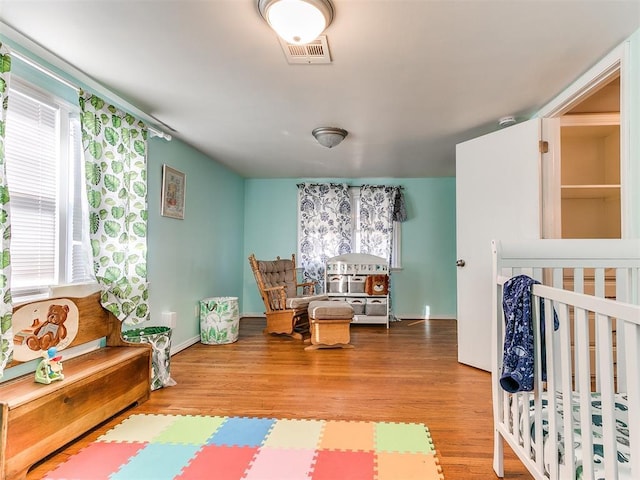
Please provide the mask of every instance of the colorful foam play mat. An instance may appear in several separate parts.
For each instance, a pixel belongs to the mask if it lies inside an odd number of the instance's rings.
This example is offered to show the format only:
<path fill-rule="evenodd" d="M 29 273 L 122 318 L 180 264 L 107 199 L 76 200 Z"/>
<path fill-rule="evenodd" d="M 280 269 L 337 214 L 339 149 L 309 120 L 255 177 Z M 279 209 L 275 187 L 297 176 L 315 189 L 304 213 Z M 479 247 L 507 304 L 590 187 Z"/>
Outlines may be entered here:
<path fill-rule="evenodd" d="M 49 480 L 89 479 L 134 480 L 190 479 L 245 480 L 329 480 L 346 479 L 379 480 L 444 479 L 428 429 L 423 424 L 262 418 L 215 416 L 194 416 L 133 414 L 45 476 Z"/>

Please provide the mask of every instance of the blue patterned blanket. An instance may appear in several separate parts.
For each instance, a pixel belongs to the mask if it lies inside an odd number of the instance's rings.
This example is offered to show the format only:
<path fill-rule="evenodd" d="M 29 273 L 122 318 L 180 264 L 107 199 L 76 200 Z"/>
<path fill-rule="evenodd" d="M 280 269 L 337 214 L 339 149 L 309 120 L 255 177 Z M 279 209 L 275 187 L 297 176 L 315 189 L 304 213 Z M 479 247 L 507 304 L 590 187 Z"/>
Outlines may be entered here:
<path fill-rule="evenodd" d="M 532 287 L 539 282 L 525 275 L 520 275 L 510 278 L 503 286 L 503 309 L 505 317 L 505 335 L 503 355 L 503 366 L 500 384 L 505 391 L 512 393 L 527 391 L 532 391 L 534 386 L 534 366 L 535 362 L 534 341 L 534 325 L 532 303 Z M 541 361 L 542 371 L 542 381 L 546 380 L 545 331 L 545 319 L 543 302 L 540 298 L 540 336 L 542 347 Z M 558 320 L 554 311 L 554 330 L 558 329 Z"/>

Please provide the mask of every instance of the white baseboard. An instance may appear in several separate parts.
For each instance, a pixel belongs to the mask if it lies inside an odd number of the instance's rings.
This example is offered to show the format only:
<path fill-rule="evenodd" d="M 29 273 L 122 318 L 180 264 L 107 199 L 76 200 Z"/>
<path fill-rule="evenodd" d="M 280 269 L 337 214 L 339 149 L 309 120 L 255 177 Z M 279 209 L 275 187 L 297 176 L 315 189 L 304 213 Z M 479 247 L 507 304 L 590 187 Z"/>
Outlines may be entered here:
<path fill-rule="evenodd" d="M 424 314 L 405 314 L 403 315 L 395 315 L 398 320 L 419 320 L 424 319 Z M 456 320 L 456 315 L 431 315 L 428 320 Z"/>
<path fill-rule="evenodd" d="M 194 337 L 193 337 L 177 345 L 172 344 L 171 347 L 170 351 L 170 355 L 173 355 L 195 344 L 200 342 L 201 339 L 199 335 Z"/>
<path fill-rule="evenodd" d="M 170 351 L 170 355 L 174 355 L 187 348 L 195 344 L 200 342 L 201 340 L 200 336 L 194 336 L 179 344 L 172 344 Z M 260 313 L 254 313 L 248 312 L 250 313 L 244 313 L 240 315 L 240 321 L 244 317 L 249 318 L 260 317 L 265 318 L 264 312 Z"/>
<path fill-rule="evenodd" d="M 240 319 L 245 318 L 266 318 L 266 316 L 264 312 L 257 313 L 253 312 L 242 312 L 244 313 L 240 314 Z"/>

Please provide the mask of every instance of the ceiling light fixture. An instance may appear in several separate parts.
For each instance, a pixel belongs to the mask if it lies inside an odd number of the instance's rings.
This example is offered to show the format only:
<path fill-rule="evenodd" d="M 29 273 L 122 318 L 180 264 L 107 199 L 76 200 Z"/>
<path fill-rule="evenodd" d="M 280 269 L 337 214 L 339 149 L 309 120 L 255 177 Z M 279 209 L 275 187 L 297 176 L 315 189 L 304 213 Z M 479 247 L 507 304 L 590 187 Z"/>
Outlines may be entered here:
<path fill-rule="evenodd" d="M 334 13 L 333 6 L 329 0 L 258 0 L 258 8 L 261 15 L 277 33 L 281 37 L 286 41 L 293 44 L 306 44 L 316 39 L 328 26 L 332 22 Z"/>
<path fill-rule="evenodd" d="M 341 143 L 348 134 L 346 130 L 340 128 L 334 127 L 318 127 L 312 131 L 312 135 L 315 137 L 319 144 L 325 147 L 330 148 L 334 147 Z"/>

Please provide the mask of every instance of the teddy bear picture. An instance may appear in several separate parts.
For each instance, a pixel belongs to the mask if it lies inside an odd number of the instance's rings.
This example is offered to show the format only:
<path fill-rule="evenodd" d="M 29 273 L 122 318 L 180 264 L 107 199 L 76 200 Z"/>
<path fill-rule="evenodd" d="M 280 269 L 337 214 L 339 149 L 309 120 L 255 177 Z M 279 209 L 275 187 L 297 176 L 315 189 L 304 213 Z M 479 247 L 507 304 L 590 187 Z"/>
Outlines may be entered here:
<path fill-rule="evenodd" d="M 35 329 L 33 335 L 27 337 L 26 342 L 29 348 L 34 351 L 47 350 L 51 347 L 57 346 L 61 340 L 67 338 L 67 330 L 64 324 L 70 308 L 66 305 L 61 305 L 51 304 L 48 310 L 47 316 L 45 321 L 39 325 L 32 325 Z"/>
<path fill-rule="evenodd" d="M 18 361 L 27 361 L 40 356 L 42 352 L 54 347 L 59 351 L 67 347 L 76 337 L 78 330 L 78 313 L 77 306 L 69 299 L 59 298 L 57 299 L 34 303 L 14 311 L 13 321 L 15 330 L 14 339 L 14 359 Z"/>

